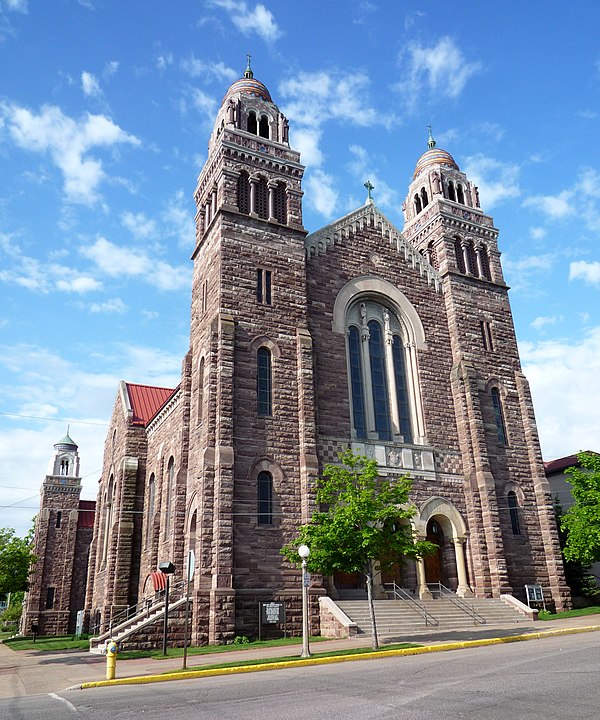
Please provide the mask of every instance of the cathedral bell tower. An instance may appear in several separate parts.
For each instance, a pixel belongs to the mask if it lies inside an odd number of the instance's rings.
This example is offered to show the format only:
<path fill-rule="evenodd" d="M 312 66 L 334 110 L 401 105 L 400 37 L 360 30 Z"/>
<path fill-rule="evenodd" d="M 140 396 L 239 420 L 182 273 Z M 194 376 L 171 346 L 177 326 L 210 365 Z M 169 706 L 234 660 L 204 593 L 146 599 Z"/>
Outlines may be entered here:
<path fill-rule="evenodd" d="M 466 494 L 472 510 L 469 520 L 474 564 L 490 586 L 504 592 L 521 591 L 519 576 L 524 573 L 515 559 L 523 542 L 544 545 L 545 560 L 530 573 L 538 573 L 539 581 L 550 588 L 558 607 L 568 598 L 548 484 L 545 477 L 529 386 L 522 371 L 506 284 L 504 280 L 493 219 L 481 210 L 478 190 L 462 171 L 450 153 L 437 147 L 429 129 L 428 148 L 418 160 L 403 208 L 405 221 L 404 235 L 440 273 L 448 321 L 453 361 L 451 384 L 458 427 Z M 517 536 L 512 532 L 507 508 L 519 503 L 523 516 L 530 524 L 528 531 Z M 538 508 L 536 512 L 524 513 L 527 502 Z"/>
<path fill-rule="evenodd" d="M 312 342 L 307 327 L 305 257 L 301 180 L 304 172 L 299 153 L 290 147 L 287 120 L 273 101 L 267 86 L 256 79 L 249 63 L 243 76 L 229 87 L 218 112 L 208 146 L 208 157 L 199 177 L 195 197 L 197 210 L 189 365 L 191 379 L 189 477 L 195 479 L 187 491 L 196 498 L 189 511 L 195 518 L 194 542 L 200 554 L 197 604 L 207 608 L 208 642 L 227 641 L 247 622 L 255 623 L 255 599 L 273 600 L 272 572 L 282 573 L 281 589 L 299 599 L 299 588 L 286 588 L 285 562 L 279 552 L 300 523 L 309 519 L 308 492 L 311 477 L 316 476 L 316 461 L 312 374 Z"/>

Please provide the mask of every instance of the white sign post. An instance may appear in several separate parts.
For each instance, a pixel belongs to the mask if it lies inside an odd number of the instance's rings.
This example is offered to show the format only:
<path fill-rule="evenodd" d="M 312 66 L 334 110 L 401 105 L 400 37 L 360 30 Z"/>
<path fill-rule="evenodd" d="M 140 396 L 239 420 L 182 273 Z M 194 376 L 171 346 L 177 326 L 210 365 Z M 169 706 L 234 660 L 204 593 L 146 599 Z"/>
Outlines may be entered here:
<path fill-rule="evenodd" d="M 185 612 L 184 639 L 183 663 L 182 668 L 186 670 L 187 664 L 188 629 L 189 625 L 189 606 L 190 584 L 193 580 L 195 565 L 195 556 L 194 552 L 191 548 L 188 553 L 187 570 L 186 604 Z"/>

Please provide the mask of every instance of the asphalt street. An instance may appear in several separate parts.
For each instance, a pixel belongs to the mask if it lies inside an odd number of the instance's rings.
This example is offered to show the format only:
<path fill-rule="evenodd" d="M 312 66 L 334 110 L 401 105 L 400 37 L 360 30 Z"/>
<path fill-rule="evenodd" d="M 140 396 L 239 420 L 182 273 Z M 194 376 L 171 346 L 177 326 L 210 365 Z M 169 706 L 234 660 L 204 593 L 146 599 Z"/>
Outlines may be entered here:
<path fill-rule="evenodd" d="M 0 720 L 65 720 L 79 717 L 103 720 L 150 720 L 168 717 L 178 720 L 238 720 L 244 718 L 263 720 L 346 720 L 356 718 L 362 720 L 459 720 L 503 720 L 516 718 L 530 720 L 585 720 L 598 718 L 600 703 L 600 633 L 593 632 L 532 641 L 416 656 L 403 657 L 154 684 L 99 688 L 0 700 Z"/>

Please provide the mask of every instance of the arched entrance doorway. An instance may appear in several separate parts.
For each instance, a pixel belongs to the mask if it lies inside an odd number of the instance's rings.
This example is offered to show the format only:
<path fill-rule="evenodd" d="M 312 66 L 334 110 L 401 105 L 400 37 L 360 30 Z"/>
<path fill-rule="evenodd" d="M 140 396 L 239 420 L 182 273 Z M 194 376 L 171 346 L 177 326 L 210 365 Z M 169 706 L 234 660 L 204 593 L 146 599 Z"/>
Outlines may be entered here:
<path fill-rule="evenodd" d="M 426 540 L 437 546 L 437 551 L 433 554 L 424 557 L 426 581 L 428 583 L 443 583 L 442 574 L 442 557 L 444 541 L 444 535 L 441 525 L 433 518 L 427 523 L 427 529 Z"/>

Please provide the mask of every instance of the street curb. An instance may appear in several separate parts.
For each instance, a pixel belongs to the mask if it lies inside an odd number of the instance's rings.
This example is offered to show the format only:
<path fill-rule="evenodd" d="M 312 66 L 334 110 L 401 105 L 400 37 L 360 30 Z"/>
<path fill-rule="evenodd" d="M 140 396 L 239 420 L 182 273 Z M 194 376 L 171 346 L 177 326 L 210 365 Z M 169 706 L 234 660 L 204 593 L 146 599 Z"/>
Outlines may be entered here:
<path fill-rule="evenodd" d="M 297 659 L 278 662 L 210 669 L 154 675 L 139 676 L 83 683 L 72 689 L 86 689 L 119 685 L 142 684 L 188 679 L 229 675 L 310 666 L 392 657 L 418 655 L 423 654 L 533 640 L 596 631 L 600 631 L 600 625 L 573 628 L 567 628 L 500 637 L 448 643 L 410 648 L 318 658 Z"/>

